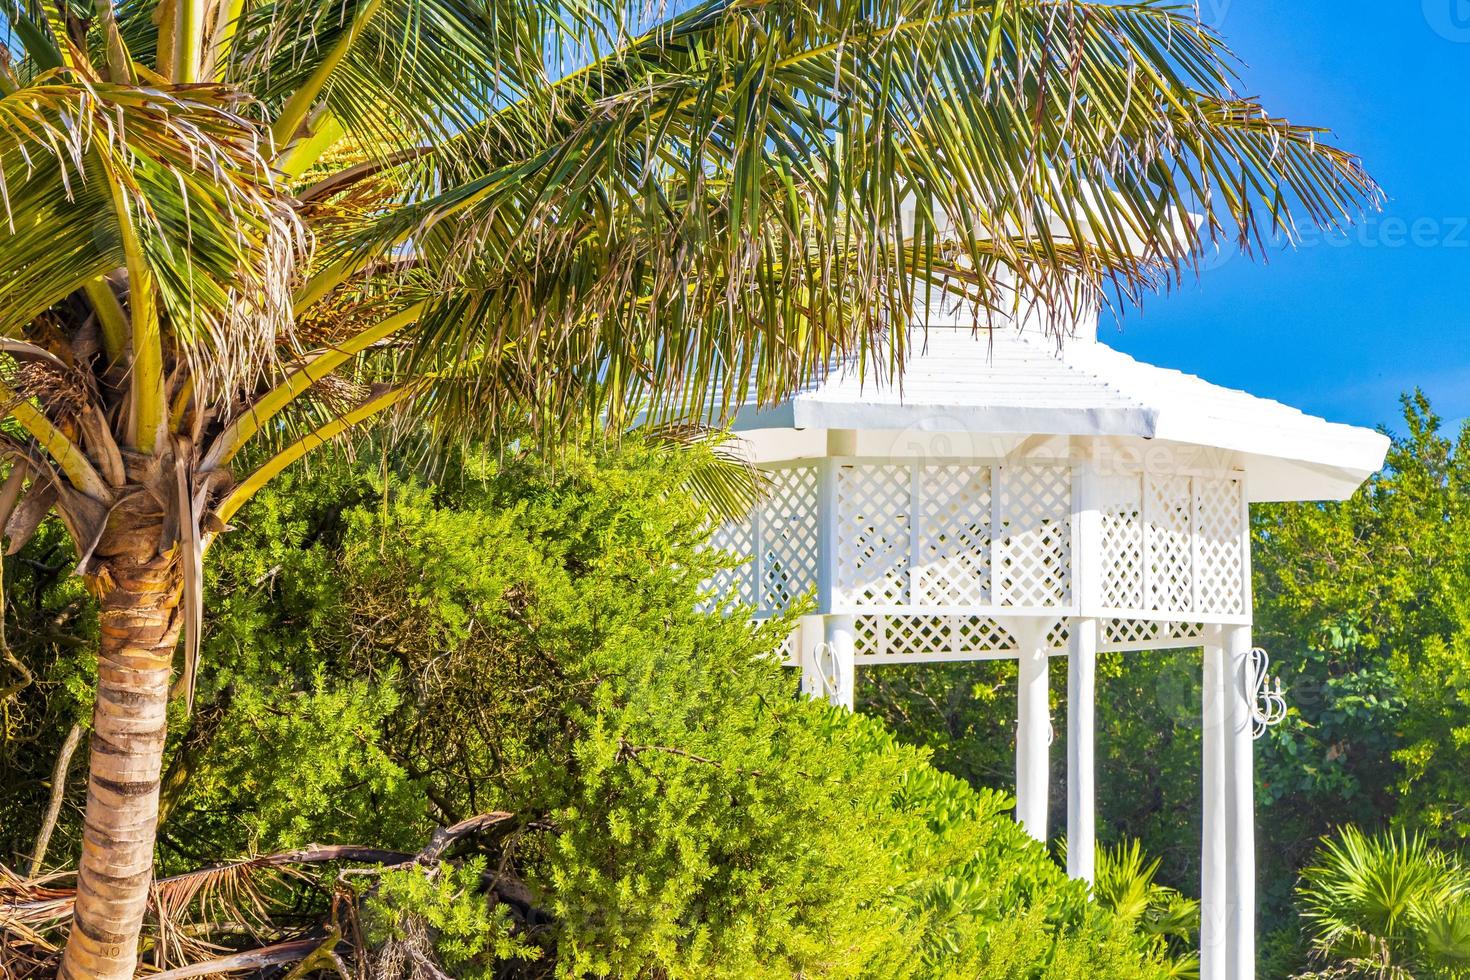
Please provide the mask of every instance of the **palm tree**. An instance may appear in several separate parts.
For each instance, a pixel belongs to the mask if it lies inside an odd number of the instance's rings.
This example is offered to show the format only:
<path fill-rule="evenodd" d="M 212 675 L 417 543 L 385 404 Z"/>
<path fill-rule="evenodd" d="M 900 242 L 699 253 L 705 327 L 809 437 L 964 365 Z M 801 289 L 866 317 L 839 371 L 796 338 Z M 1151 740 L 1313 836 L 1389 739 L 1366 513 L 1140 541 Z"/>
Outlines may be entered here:
<path fill-rule="evenodd" d="M 1354 827 L 1345 827 L 1337 839 L 1324 842 L 1313 865 L 1303 872 L 1297 895 L 1309 931 L 1312 956 L 1324 969 L 1301 976 L 1305 978 L 1359 978 L 1379 980 L 1460 980 L 1470 977 L 1470 869 L 1452 855 L 1433 849 L 1422 835 L 1398 831 L 1369 836 Z"/>
<path fill-rule="evenodd" d="M 203 553 L 247 499 L 294 461 L 369 420 L 411 415 L 448 437 L 511 428 L 553 436 L 571 426 L 622 425 L 638 410 L 669 421 L 718 408 L 749 383 L 770 398 L 837 354 L 863 350 L 880 371 L 901 361 L 905 339 L 883 326 L 908 314 L 914 281 L 940 281 L 994 307 L 1014 299 L 1004 281 L 1057 300 L 1112 283 L 1128 291 L 1182 274 L 1208 243 L 1225 236 L 1248 250 L 1276 228 L 1343 222 L 1376 191 L 1353 157 L 1232 93 L 1232 56 L 1210 31 L 1169 6 L 1052 0 L 708 0 L 667 16 L 590 0 L 5 0 L 6 56 L 0 64 L 0 340 L 6 356 L 4 454 L 13 464 L 0 496 L 12 549 L 50 512 L 65 522 L 100 606 L 101 631 L 84 837 L 65 977 L 131 977 L 148 896 L 169 692 L 188 702 L 198 654 Z M 1167 220 L 1186 207 L 1204 215 L 1200 226 Z"/>

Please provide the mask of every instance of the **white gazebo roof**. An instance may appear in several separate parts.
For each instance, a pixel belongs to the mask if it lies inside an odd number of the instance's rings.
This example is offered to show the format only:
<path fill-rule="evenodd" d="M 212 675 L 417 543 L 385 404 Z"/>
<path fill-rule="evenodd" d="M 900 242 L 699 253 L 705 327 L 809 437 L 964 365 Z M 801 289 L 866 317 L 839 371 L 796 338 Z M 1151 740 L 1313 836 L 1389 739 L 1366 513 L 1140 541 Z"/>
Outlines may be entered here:
<path fill-rule="evenodd" d="M 901 378 L 884 379 L 849 362 L 810 382 L 780 404 L 758 407 L 752 400 L 735 411 L 732 426 L 761 452 L 762 434 L 780 430 L 855 430 L 859 432 L 944 432 L 1032 438 L 1047 436 L 1115 437 L 1150 440 L 1238 453 L 1239 465 L 1250 473 L 1250 500 L 1345 499 L 1382 463 L 1389 439 L 1370 429 L 1325 421 L 1278 402 L 1219 386 L 1187 373 L 1143 363 L 1093 338 L 1094 324 L 1082 322 L 1061 342 L 1038 327 L 1004 323 L 975 329 L 973 317 L 944 316 L 913 333 Z"/>

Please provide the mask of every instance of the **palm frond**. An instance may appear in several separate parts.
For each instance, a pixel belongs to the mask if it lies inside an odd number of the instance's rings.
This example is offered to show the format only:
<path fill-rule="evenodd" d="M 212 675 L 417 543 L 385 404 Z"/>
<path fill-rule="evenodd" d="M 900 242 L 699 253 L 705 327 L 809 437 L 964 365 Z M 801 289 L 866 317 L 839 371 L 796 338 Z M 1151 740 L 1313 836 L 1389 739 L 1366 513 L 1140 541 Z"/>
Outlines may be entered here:
<path fill-rule="evenodd" d="M 290 326 L 289 286 L 303 243 L 298 223 L 275 185 L 254 128 L 238 114 L 239 94 L 218 85 L 166 91 L 56 76 L 0 99 L 0 202 L 7 239 L 0 263 L 0 287 L 8 299 L 0 315 L 0 334 L 13 336 L 37 316 L 88 282 L 123 265 L 128 233 L 135 230 L 174 340 L 184 352 L 198 352 L 195 369 L 205 387 L 225 389 L 254 378 Z"/>
<path fill-rule="evenodd" d="M 596 398 L 603 408 L 649 403 L 666 419 L 722 407 L 751 380 L 762 401 L 772 399 L 836 354 L 867 350 L 875 370 L 890 370 L 903 359 L 904 337 L 885 328 L 908 317 L 917 280 L 962 287 L 983 307 L 1003 308 L 1021 292 L 1071 304 L 1111 282 L 1131 289 L 1179 276 L 1210 240 L 1227 233 L 1244 248 L 1294 221 L 1342 222 L 1377 192 L 1354 158 L 1328 145 L 1317 130 L 1291 125 L 1232 93 L 1230 54 L 1213 34 L 1176 9 L 1154 4 L 897 2 L 874 5 L 773 3 L 750 5 L 713 0 L 645 34 L 554 86 L 552 99 L 507 105 L 480 124 L 479 174 L 424 196 L 431 158 L 417 157 L 397 175 L 414 190 L 327 247 L 330 262 L 360 267 L 382 251 L 410 247 L 420 273 L 435 269 L 447 297 L 414 334 L 422 371 L 478 356 L 489 377 L 551 361 L 562 367 L 528 407 L 520 391 L 500 405 L 554 422 L 568 417 L 568 405 Z M 1200 228 L 1178 216 L 1191 208 L 1204 213 Z M 452 415 L 455 402 L 447 396 L 434 403 Z"/>
<path fill-rule="evenodd" d="M 658 451 L 679 457 L 687 462 L 688 470 L 682 488 L 704 507 L 715 521 L 742 520 L 765 497 L 769 489 L 769 479 L 745 455 L 727 432 L 702 425 L 683 423 L 647 426 L 634 430 L 645 444 Z"/>
<path fill-rule="evenodd" d="M 1401 830 L 1370 835 L 1350 826 L 1322 845 L 1315 864 L 1303 871 L 1298 894 L 1316 960 L 1383 976 L 1461 976 L 1470 961 L 1470 937 L 1465 916 L 1470 910 L 1470 878 L 1457 858 L 1432 848 L 1424 835 Z"/>
<path fill-rule="evenodd" d="M 619 6 L 586 0 L 551 5 L 535 0 L 498 0 L 480 4 L 461 0 L 277 0 L 244 8 L 222 77 L 245 88 L 261 101 L 271 119 L 308 91 L 312 115 L 329 114 L 346 135 L 381 156 L 423 144 L 449 150 L 455 137 L 475 128 L 497 108 L 523 100 L 544 86 L 549 72 L 584 48 Z"/>

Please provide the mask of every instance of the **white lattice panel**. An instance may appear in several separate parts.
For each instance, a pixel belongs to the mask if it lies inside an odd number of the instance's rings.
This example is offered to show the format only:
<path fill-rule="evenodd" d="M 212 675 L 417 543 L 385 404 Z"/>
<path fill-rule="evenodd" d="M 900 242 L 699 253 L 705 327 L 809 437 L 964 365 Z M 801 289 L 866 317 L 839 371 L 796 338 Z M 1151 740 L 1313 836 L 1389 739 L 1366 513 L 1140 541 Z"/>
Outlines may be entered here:
<path fill-rule="evenodd" d="M 731 601 L 753 606 L 755 602 L 754 577 L 750 560 L 754 550 L 754 531 L 752 518 L 743 521 L 727 522 L 715 528 L 707 544 L 708 548 L 726 554 L 731 560 L 740 563 L 732 567 L 722 569 L 702 584 L 702 589 L 712 596 L 705 609 L 710 612 L 721 603 Z"/>
<path fill-rule="evenodd" d="M 856 621 L 857 642 L 855 653 L 861 657 L 878 657 L 898 659 L 962 659 L 966 657 L 982 659 L 990 655 L 1014 651 L 1016 643 L 1012 635 L 995 621 L 983 617 L 878 615 L 858 617 Z"/>
<path fill-rule="evenodd" d="M 1103 573 L 1099 591 L 1104 607 L 1118 609 L 1138 609 L 1144 606 L 1144 538 L 1142 514 L 1142 475 L 1099 476 L 1098 483 L 1101 562 L 1099 566 Z"/>
<path fill-rule="evenodd" d="M 1065 617 L 1055 621 L 1047 630 L 1044 643 L 1050 648 L 1057 649 L 1065 648 L 1070 638 L 1070 623 Z"/>
<path fill-rule="evenodd" d="M 1141 619 L 1115 619 L 1104 622 L 1100 644 L 1106 650 L 1136 650 L 1174 648 L 1199 645 L 1203 640 L 1204 624 L 1196 622 L 1165 622 Z"/>
<path fill-rule="evenodd" d="M 1102 643 L 1109 645 L 1141 645 L 1151 643 L 1164 633 L 1164 624 L 1149 620 L 1116 619 L 1106 622 L 1103 630 Z"/>
<path fill-rule="evenodd" d="M 876 465 L 843 465 L 837 472 L 838 519 L 837 524 L 838 550 L 837 583 L 838 601 L 850 607 L 905 605 L 909 602 L 910 516 L 912 505 L 911 466 L 882 464 Z"/>
<path fill-rule="evenodd" d="M 996 598 L 999 605 L 1015 607 L 1036 607 L 1068 604 L 1071 596 L 1070 574 L 1072 551 L 1071 514 L 1071 469 L 1060 466 L 1007 466 L 999 468 L 999 526 L 996 537 L 997 554 L 995 562 Z"/>
<path fill-rule="evenodd" d="M 1190 477 L 1147 473 L 1144 479 L 1144 537 L 1147 562 L 1145 580 L 1147 591 L 1145 608 L 1170 612 L 1190 611 L 1193 600 L 1192 498 Z"/>
<path fill-rule="evenodd" d="M 917 605 L 960 607 L 986 605 L 991 601 L 991 523 L 992 508 L 991 469 L 984 465 L 932 465 L 919 468 L 916 564 L 913 570 L 914 601 Z"/>
<path fill-rule="evenodd" d="M 1204 624 L 1196 622 L 1175 622 L 1167 624 L 1168 635 L 1173 639 L 1198 639 L 1202 637 L 1204 630 Z"/>
<path fill-rule="evenodd" d="M 757 515 L 760 553 L 757 571 L 762 611 L 778 612 L 785 609 L 794 600 L 813 591 L 816 586 L 819 550 L 818 471 L 809 465 L 771 470 L 769 474 L 770 490 Z"/>
<path fill-rule="evenodd" d="M 1197 611 L 1203 613 L 1238 615 L 1245 612 L 1245 561 L 1243 537 L 1244 512 L 1242 498 L 1243 489 L 1239 480 L 1195 478 L 1195 517 Z"/>
<path fill-rule="evenodd" d="M 974 617 L 959 618 L 956 633 L 958 648 L 961 652 L 970 651 L 987 652 L 1016 649 L 1016 640 L 1004 627 L 990 619 Z"/>
<path fill-rule="evenodd" d="M 833 611 L 901 613 L 914 617 L 993 616 L 1003 618 L 1017 610 L 1047 611 L 1071 605 L 1074 538 L 1071 466 L 1046 464 L 936 463 L 833 460 L 834 495 Z M 1096 609 L 1117 621 L 1111 643 L 1148 643 L 1172 640 L 1168 624 L 1183 621 L 1237 621 L 1248 615 L 1248 551 L 1245 543 L 1244 488 L 1239 477 L 1148 472 L 1096 474 L 1088 492 L 1099 510 L 1095 534 L 1082 524 L 1083 547 L 1097 547 Z M 748 521 L 725 525 L 716 531 L 710 546 L 754 560 L 716 575 L 707 585 L 714 592 L 754 606 L 762 614 L 779 612 L 818 587 L 824 518 L 819 505 L 824 463 L 802 463 L 770 467 L 771 493 Z"/>

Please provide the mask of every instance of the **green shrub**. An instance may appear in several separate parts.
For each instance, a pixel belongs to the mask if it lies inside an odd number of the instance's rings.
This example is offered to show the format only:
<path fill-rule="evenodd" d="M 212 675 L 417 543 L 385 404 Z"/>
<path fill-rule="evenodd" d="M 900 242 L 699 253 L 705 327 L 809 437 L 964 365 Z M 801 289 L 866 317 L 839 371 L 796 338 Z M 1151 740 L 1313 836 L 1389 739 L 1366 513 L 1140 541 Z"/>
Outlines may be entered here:
<path fill-rule="evenodd" d="M 975 789 L 931 767 L 927 750 L 901 744 L 877 722 L 804 699 L 775 654 L 791 622 L 751 623 L 746 609 L 702 614 L 700 582 L 728 558 L 703 549 L 707 516 L 684 492 L 690 460 L 632 445 L 607 456 L 464 464 L 442 474 L 433 489 L 396 477 L 383 484 L 379 467 L 326 466 L 287 478 L 261 494 L 211 559 L 213 602 L 197 706 L 171 742 L 161 848 L 167 871 L 320 841 L 417 851 L 435 828 L 495 810 L 511 816 L 424 865 L 357 877 L 377 976 L 413 976 L 415 957 L 431 957 L 454 977 L 613 977 L 1150 978 L 1170 975 L 1156 939 L 1098 905 L 1010 820 L 1008 796 Z"/>

